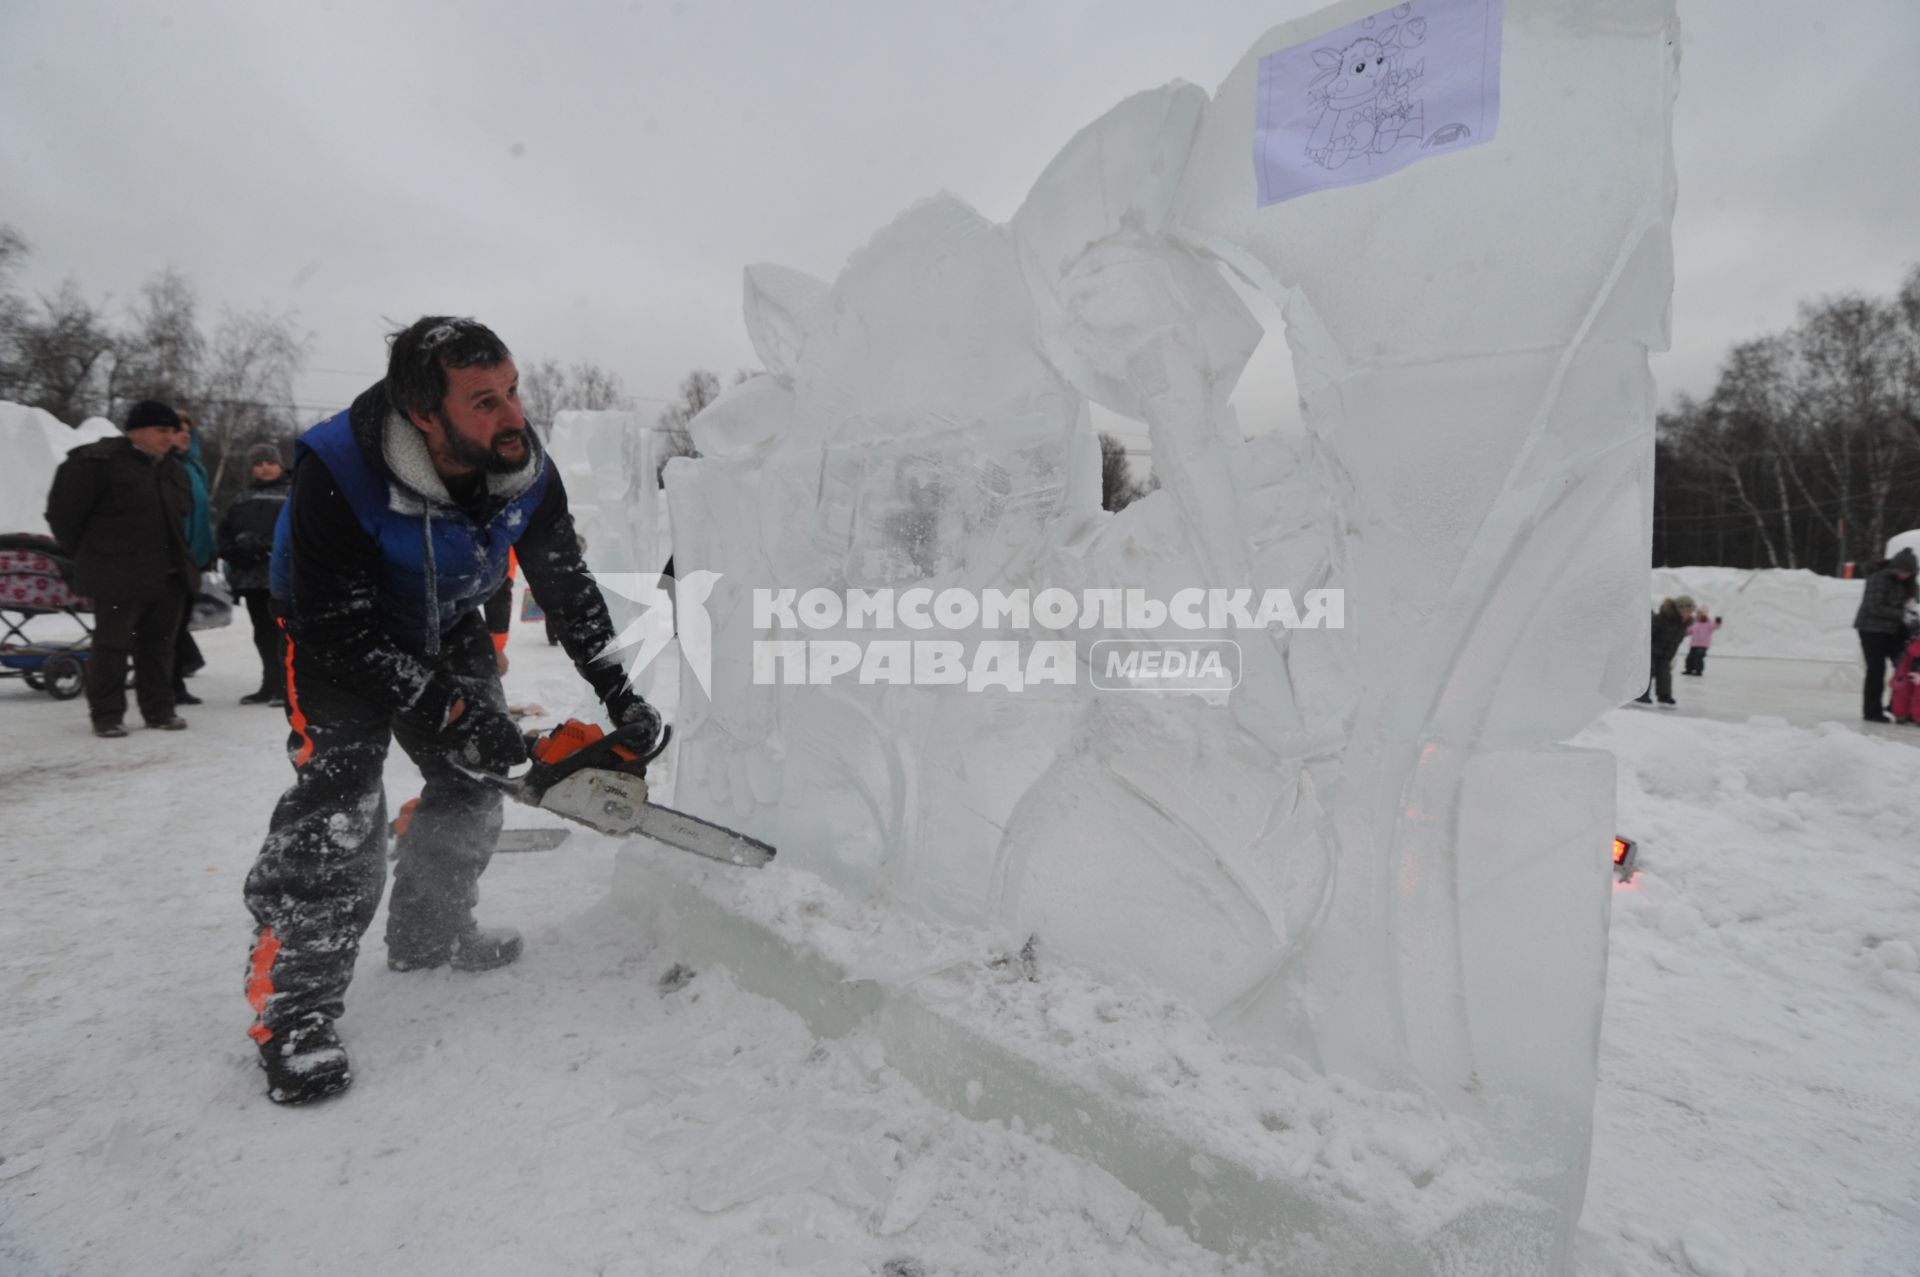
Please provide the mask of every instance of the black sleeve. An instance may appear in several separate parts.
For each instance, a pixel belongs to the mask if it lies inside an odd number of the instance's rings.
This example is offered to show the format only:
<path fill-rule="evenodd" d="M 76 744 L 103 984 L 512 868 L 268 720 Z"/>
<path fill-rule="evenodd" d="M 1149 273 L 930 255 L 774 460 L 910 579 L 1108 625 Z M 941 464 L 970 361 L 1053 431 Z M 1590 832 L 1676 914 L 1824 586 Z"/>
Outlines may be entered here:
<path fill-rule="evenodd" d="M 104 467 L 71 457 L 61 463 L 56 472 L 48 496 L 45 519 L 61 549 L 70 557 L 76 554 L 99 495 L 99 479 Z"/>
<path fill-rule="evenodd" d="M 235 526 L 235 512 L 243 498 L 235 500 L 228 508 L 216 528 L 216 550 L 218 557 L 225 560 L 230 564 L 245 565 L 240 557 L 238 531 Z"/>
<path fill-rule="evenodd" d="M 512 604 L 515 582 L 515 576 L 511 570 L 501 586 L 483 605 L 483 615 L 488 631 L 494 638 L 496 651 L 502 649 L 511 630 Z"/>
<path fill-rule="evenodd" d="M 515 547 L 518 560 L 538 604 L 548 614 L 566 653 L 602 702 L 629 692 L 625 670 L 617 659 L 599 660 L 613 641 L 613 630 L 606 604 L 583 559 L 560 475 L 551 473 L 548 489 Z"/>
<path fill-rule="evenodd" d="M 1904 630 L 1904 592 L 1898 579 L 1889 569 L 1870 575 L 1865 584 L 1861 604 L 1856 616 L 1855 627 L 1868 630 L 1880 630 L 1898 633 Z"/>
<path fill-rule="evenodd" d="M 378 704 L 409 711 L 435 726 L 443 722 L 456 692 L 449 680 L 436 678 L 434 668 L 393 641 L 380 626 L 377 607 L 380 553 L 321 460 L 308 454 L 296 465 L 289 510 L 292 588 L 287 624 L 299 662 L 332 684 Z"/>

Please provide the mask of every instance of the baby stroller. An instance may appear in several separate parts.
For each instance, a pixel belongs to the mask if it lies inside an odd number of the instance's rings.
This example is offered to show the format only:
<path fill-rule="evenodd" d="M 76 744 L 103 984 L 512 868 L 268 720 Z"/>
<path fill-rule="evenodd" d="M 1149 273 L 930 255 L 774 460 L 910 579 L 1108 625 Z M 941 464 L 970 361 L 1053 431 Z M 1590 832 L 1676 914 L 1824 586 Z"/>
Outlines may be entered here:
<path fill-rule="evenodd" d="M 0 644 L 0 677 L 22 677 L 29 687 L 65 701 L 79 695 L 85 689 L 85 665 L 93 630 L 88 618 L 93 604 L 73 591 L 68 580 L 73 565 L 51 537 L 24 533 L 0 535 Z M 81 639 L 40 643 L 28 638 L 24 630 L 37 618 L 63 614 L 79 625 Z"/>
<path fill-rule="evenodd" d="M 1895 669 L 1891 685 L 1890 715 L 1893 720 L 1912 723 L 1920 722 L 1920 634 L 1910 638 Z"/>

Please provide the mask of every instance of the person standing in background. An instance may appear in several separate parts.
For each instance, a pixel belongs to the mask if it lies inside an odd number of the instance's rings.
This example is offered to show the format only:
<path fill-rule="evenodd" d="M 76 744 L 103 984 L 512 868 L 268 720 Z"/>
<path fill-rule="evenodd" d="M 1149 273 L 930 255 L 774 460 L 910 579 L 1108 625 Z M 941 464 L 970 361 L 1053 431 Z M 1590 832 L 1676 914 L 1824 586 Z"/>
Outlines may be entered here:
<path fill-rule="evenodd" d="M 1672 694 L 1672 663 L 1693 616 L 1694 602 L 1690 596 L 1664 599 L 1659 609 L 1653 613 L 1651 629 L 1651 676 L 1649 689 L 1636 699 L 1637 703 L 1652 704 L 1650 693 L 1657 695 L 1659 703 L 1665 707 L 1678 704 Z"/>
<path fill-rule="evenodd" d="M 1915 578 L 1920 562 L 1912 549 L 1904 548 L 1868 577 L 1854 622 L 1866 664 L 1862 696 L 1863 722 L 1890 723 L 1884 703 L 1886 667 L 1898 658 L 1906 635 L 1906 604 L 1916 596 Z"/>
<path fill-rule="evenodd" d="M 228 584 L 245 605 L 252 627 L 253 641 L 263 667 L 259 689 L 240 698 L 241 705 L 285 705 L 284 638 L 272 610 L 270 598 L 270 566 L 276 524 L 292 485 L 284 470 L 280 448 L 275 443 L 254 444 L 247 455 L 250 486 L 230 504 L 217 530 L 218 554 L 226 563 Z"/>
<path fill-rule="evenodd" d="M 1703 676 L 1705 662 L 1714 632 L 1723 624 L 1722 618 L 1709 617 L 1709 609 L 1702 607 L 1687 630 L 1690 646 L 1683 674 L 1694 676 Z"/>
<path fill-rule="evenodd" d="M 105 738 L 125 738 L 125 676 L 129 658 L 134 663 L 138 706 L 149 728 L 183 730 L 172 694 L 173 643 L 182 617 L 199 584 L 199 571 L 186 542 L 186 521 L 192 505 L 192 487 L 173 443 L 181 428 L 176 412 L 163 402 L 142 401 L 132 406 L 123 426 L 124 438 L 103 440 L 73 449 L 55 473 L 44 517 L 62 549 L 76 560 L 76 588 L 93 600 L 96 626 L 87 668 L 87 693 L 94 734 Z"/>
<path fill-rule="evenodd" d="M 178 415 L 182 429 L 173 436 L 173 447 L 179 453 L 192 490 L 192 506 L 187 518 L 186 533 L 188 550 L 196 568 L 203 572 L 211 568 L 216 554 L 217 544 L 210 513 L 209 486 L 191 416 L 182 410 Z M 197 596 L 197 584 L 181 616 L 175 638 L 173 667 L 171 675 L 174 701 L 178 705 L 193 705 L 203 703 L 186 688 L 186 679 L 204 666 L 205 662 L 190 631 L 194 600 Z"/>

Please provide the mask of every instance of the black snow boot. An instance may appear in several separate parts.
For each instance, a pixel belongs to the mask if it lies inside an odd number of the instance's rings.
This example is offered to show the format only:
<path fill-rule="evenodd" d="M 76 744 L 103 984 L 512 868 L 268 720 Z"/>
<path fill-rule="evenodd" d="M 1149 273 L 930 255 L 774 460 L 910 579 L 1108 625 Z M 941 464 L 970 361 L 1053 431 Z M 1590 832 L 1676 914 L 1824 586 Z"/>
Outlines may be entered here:
<path fill-rule="evenodd" d="M 388 966 L 394 971 L 413 971 L 450 965 L 453 969 L 466 972 L 482 972 L 511 964 L 521 955 L 523 945 L 520 933 L 512 927 L 486 928 L 475 926 L 457 936 L 450 946 L 429 950 L 389 947 Z"/>
<path fill-rule="evenodd" d="M 243 705 L 254 705 L 273 704 L 283 696 L 276 686 L 264 686 L 259 689 L 240 698 L 239 703 Z"/>
<path fill-rule="evenodd" d="M 313 1014 L 291 1028 L 280 1031 L 259 1047 L 262 1066 L 268 1074 L 268 1097 L 275 1103 L 290 1105 L 302 1104 L 335 1094 L 349 1087 L 352 1079 L 348 1058 L 330 1020 Z"/>

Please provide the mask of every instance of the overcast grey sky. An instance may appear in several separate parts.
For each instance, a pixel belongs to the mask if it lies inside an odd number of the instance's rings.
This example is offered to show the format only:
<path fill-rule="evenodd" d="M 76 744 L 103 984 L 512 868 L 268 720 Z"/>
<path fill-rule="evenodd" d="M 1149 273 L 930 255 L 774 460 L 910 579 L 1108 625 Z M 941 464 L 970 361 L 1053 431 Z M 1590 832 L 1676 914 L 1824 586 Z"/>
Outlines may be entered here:
<path fill-rule="evenodd" d="M 740 319 L 741 266 L 771 260 L 831 278 L 852 250 L 916 198 L 948 188 L 1003 221 L 1063 142 L 1124 95 L 1180 77 L 1212 89 L 1265 29 L 1319 7 L 1318 0 L 701 0 L 533 5 L 510 3 L 0 0 L 0 215 L 34 246 L 26 284 L 47 289 L 72 274 L 90 296 L 127 301 L 151 272 L 170 265 L 197 282 L 205 304 L 294 310 L 313 338 L 302 403 L 340 405 L 379 375 L 385 323 L 432 311 L 475 314 L 495 326 L 522 358 L 592 359 L 617 371 L 636 396 L 667 396 L 691 366 L 726 370 L 754 362 Z M 1676 132 L 1681 186 L 1674 352 L 1655 360 L 1663 392 L 1706 390 L 1729 343 L 1786 326 L 1798 301 L 1831 290 L 1889 291 L 1920 249 L 1920 0 L 1682 0 L 1685 47 Z M 1274 329 L 1240 393 L 1243 422 L 1294 414 L 1282 335 Z"/>

